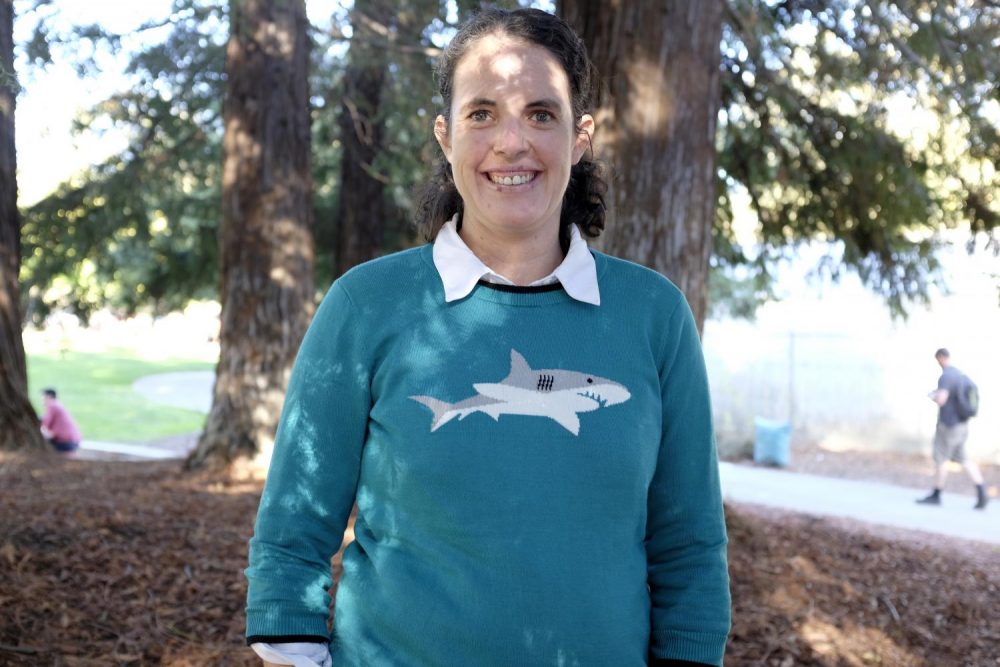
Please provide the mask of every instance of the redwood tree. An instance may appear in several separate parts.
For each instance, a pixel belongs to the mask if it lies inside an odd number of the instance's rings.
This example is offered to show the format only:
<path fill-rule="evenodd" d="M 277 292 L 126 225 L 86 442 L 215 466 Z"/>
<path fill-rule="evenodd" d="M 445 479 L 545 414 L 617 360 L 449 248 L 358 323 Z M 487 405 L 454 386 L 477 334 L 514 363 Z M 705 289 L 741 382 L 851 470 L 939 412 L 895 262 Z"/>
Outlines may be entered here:
<path fill-rule="evenodd" d="M 603 81 L 596 100 L 597 133 L 594 141 L 598 154 L 612 165 L 611 218 L 602 245 L 608 251 L 663 272 L 684 291 L 700 328 L 706 315 L 709 268 L 717 193 L 715 138 L 720 98 L 719 71 L 723 0 L 672 0 L 668 2 L 630 2 L 606 3 L 599 0 L 560 0 L 559 12 L 581 35 Z"/>
<path fill-rule="evenodd" d="M 384 134 L 384 111 L 380 112 L 388 64 L 388 55 L 384 41 L 379 45 L 377 30 L 387 29 L 396 10 L 388 0 L 357 0 L 351 12 L 352 40 L 347 57 L 348 63 L 344 75 L 339 124 L 343 153 L 341 163 L 341 184 L 337 218 L 336 271 L 338 276 L 357 264 L 373 258 L 382 252 L 384 237 L 384 221 L 386 210 L 384 177 L 380 177 L 374 165 L 382 147 Z"/>
<path fill-rule="evenodd" d="M 226 464 L 238 458 L 270 453 L 291 366 L 313 311 L 313 261 L 308 70 L 310 44 L 304 0 L 230 0 L 230 35 L 226 55 L 227 92 L 224 104 L 223 215 L 219 231 L 222 314 L 220 338 L 221 348 L 211 411 L 197 447 L 187 461 L 189 467 Z"/>
<path fill-rule="evenodd" d="M 20 266 L 20 222 L 17 205 L 15 130 L 15 101 L 18 88 L 13 69 L 13 4 L 11 0 L 0 0 L 0 449 L 43 448 L 44 442 L 39 431 L 37 417 L 28 397 L 25 356 L 21 334 L 21 314 L 18 277 Z"/>

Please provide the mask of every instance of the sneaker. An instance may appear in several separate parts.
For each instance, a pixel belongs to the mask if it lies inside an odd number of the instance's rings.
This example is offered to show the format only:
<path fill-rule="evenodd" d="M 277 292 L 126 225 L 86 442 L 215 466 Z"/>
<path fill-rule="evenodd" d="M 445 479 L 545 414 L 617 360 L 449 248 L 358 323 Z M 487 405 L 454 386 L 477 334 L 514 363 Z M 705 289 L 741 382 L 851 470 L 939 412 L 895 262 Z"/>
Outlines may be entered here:
<path fill-rule="evenodd" d="M 985 509 L 988 503 L 988 497 L 982 494 L 979 498 L 976 504 L 973 509 L 980 510 Z"/>
<path fill-rule="evenodd" d="M 932 493 L 926 497 L 919 499 L 916 502 L 919 504 L 932 505 L 941 505 L 940 494 L 936 493 Z"/>

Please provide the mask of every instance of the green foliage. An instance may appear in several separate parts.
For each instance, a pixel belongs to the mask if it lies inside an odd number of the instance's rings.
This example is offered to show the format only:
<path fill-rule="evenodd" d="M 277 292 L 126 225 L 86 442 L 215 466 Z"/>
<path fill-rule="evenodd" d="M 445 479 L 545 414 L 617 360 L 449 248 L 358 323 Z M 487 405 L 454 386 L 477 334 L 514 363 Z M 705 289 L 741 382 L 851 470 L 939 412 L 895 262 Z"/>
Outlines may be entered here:
<path fill-rule="evenodd" d="M 972 233 L 989 232 L 996 245 L 1000 204 L 996 197 L 1000 145 L 997 141 L 997 74 L 1000 68 L 996 37 L 1000 28 L 1000 9 L 994 3 L 878 0 L 791 1 L 730 0 L 723 38 L 722 122 L 719 136 L 719 167 L 727 187 L 746 190 L 759 220 L 764 247 L 753 265 L 759 270 L 800 239 L 830 241 L 833 254 L 821 269 L 836 278 L 845 268 L 856 271 L 868 287 L 884 296 L 894 313 L 904 315 L 909 304 L 926 300 L 929 284 L 940 281 L 934 234 L 944 227 L 967 227 Z M 893 126 L 905 104 L 917 112 L 930 111 L 936 124 L 905 131 Z M 731 247 L 733 236 L 726 228 L 728 211 L 720 211 L 719 245 Z M 749 261 L 741 252 L 720 254 L 724 265 Z"/>
<path fill-rule="evenodd" d="M 935 233 L 945 227 L 966 227 L 994 252 L 999 252 L 997 181 L 1000 147 L 997 135 L 1000 11 L 994 2 L 919 0 L 728 0 L 722 43 L 722 121 L 718 132 L 720 193 L 711 292 L 729 312 L 746 313 L 771 295 L 769 287 L 774 264 L 805 241 L 829 241 L 831 253 L 818 271 L 834 277 L 853 270 L 899 314 L 926 297 L 929 286 L 938 281 Z M 127 314 L 146 304 L 161 312 L 179 307 L 191 297 L 215 294 L 217 279 L 216 228 L 221 216 L 222 107 L 228 3 L 223 0 L 176 0 L 166 25 L 150 23 L 138 29 L 166 37 L 132 56 L 129 87 L 78 119 L 79 132 L 125 129 L 132 140 L 127 150 L 59 188 L 54 194 L 23 212 L 23 282 L 30 315 L 37 320 L 56 305 L 84 315 L 107 304 Z M 430 130 L 439 105 L 430 71 L 433 57 L 454 31 L 455 23 L 481 4 L 478 0 L 410 0 L 395 4 L 396 19 L 381 27 L 375 47 L 388 53 L 386 84 L 377 119 L 385 123 L 385 148 L 368 168 L 387 184 L 386 253 L 415 242 L 409 223 L 410 196 L 437 152 Z M 342 7 L 312 32 L 313 167 L 317 284 L 322 290 L 335 273 L 341 149 L 338 124 L 351 29 L 348 10 Z M 96 68 L 96 48 L 119 49 L 125 38 L 88 25 L 66 34 L 54 29 L 54 4 L 32 0 L 40 25 L 24 52 L 36 66 L 72 54 L 80 70 Z M 760 222 L 761 248 L 752 250 L 737 246 L 732 194 L 746 194 Z M 935 120 L 922 138 L 892 125 L 903 102 Z M 551 10 L 553 3 L 506 0 L 500 5 L 540 5 Z"/>
<path fill-rule="evenodd" d="M 766 270 L 753 272 L 739 270 L 745 267 L 723 267 L 713 258 L 709 279 L 709 292 L 708 299 L 710 318 L 733 318 L 754 320 L 758 309 L 767 302 L 774 299 L 770 276 Z"/>
<path fill-rule="evenodd" d="M 219 30 L 222 19 L 218 8 L 192 0 L 176 0 L 172 17 L 173 27 L 167 40 L 135 55 L 127 71 L 133 78 L 133 86 L 104 102 L 78 121 L 79 131 L 100 132 L 112 126 L 126 131 L 131 141 L 126 151 L 69 183 L 64 183 L 56 192 L 23 212 L 24 280 L 31 315 L 38 320 L 53 306 L 67 307 L 85 318 L 93 309 L 108 305 L 131 314 L 142 304 L 152 304 L 159 313 L 178 308 L 193 296 L 208 294 L 216 281 L 216 225 L 219 217 L 220 199 L 224 38 Z"/>
<path fill-rule="evenodd" d="M 85 439 L 119 442 L 144 442 L 169 436 L 197 432 L 203 427 L 205 416 L 194 411 L 167 407 L 150 402 L 130 389 L 134 381 L 147 375 L 167 372 L 212 370 L 211 364 L 204 362 L 177 360 L 154 362 L 137 358 L 126 351 L 97 354 L 69 352 L 62 355 L 28 355 L 27 360 L 30 395 L 38 415 L 44 412 L 40 394 L 44 387 L 56 387 L 61 402 L 66 406 L 80 427 Z"/>

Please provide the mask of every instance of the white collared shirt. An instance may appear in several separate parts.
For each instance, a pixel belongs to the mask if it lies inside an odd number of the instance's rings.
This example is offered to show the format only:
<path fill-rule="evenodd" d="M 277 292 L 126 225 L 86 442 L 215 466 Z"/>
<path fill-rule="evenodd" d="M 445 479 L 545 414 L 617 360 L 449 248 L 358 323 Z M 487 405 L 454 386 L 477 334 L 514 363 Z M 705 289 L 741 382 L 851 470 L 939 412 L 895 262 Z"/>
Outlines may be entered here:
<path fill-rule="evenodd" d="M 453 217 L 440 230 L 435 240 L 432 253 L 435 266 L 443 283 L 446 303 L 464 298 L 469 295 L 481 279 L 497 284 L 514 285 L 512 281 L 494 271 L 479 259 L 463 241 L 457 231 L 456 221 Z M 575 300 L 594 305 L 600 305 L 600 297 L 595 260 L 577 226 L 573 223 L 570 227 L 570 246 L 561 264 L 549 275 L 527 286 L 536 286 L 560 283 L 567 294 Z"/>

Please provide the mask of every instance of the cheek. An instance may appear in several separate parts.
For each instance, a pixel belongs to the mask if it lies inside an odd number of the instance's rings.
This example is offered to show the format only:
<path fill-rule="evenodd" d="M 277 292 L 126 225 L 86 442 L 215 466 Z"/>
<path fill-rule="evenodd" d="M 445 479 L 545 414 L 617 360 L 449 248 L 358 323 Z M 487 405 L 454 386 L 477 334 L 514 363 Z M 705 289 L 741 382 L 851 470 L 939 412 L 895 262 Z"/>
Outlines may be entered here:
<path fill-rule="evenodd" d="M 561 161 L 570 162 L 576 157 L 577 149 L 574 137 L 559 134 L 561 136 L 549 136 L 544 139 L 545 153 L 553 159 L 557 159 Z"/>
<path fill-rule="evenodd" d="M 454 144 L 452 154 L 452 158 L 453 164 L 461 165 L 462 170 L 478 172 L 479 168 L 487 159 L 490 152 L 490 145 L 487 139 L 477 134 L 473 137 L 466 137 L 459 143 Z"/>

